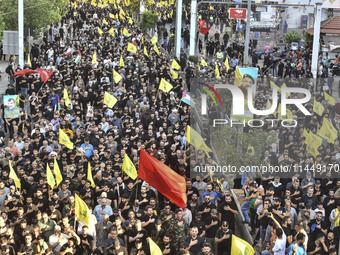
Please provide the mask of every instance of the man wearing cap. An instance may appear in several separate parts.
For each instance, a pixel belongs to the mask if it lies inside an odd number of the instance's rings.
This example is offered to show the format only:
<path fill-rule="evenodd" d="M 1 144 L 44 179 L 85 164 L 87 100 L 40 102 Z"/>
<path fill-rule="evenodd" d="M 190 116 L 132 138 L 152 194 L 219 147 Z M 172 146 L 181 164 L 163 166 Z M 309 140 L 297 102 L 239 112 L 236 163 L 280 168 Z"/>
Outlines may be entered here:
<path fill-rule="evenodd" d="M 230 253 L 232 236 L 233 232 L 229 229 L 229 225 L 227 221 L 223 221 L 221 225 L 221 227 L 217 232 L 215 236 L 215 242 L 217 245 L 217 254 L 220 255 L 234 255 Z"/>

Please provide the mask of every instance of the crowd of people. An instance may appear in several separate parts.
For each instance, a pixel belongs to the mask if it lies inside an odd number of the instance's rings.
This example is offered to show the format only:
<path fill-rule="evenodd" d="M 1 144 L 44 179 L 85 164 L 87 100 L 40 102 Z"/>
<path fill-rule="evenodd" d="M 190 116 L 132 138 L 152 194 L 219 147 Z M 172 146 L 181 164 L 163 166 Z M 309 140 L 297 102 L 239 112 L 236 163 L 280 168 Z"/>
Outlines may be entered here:
<path fill-rule="evenodd" d="M 176 59 L 186 76 L 175 78 L 170 68 L 172 62 L 165 51 L 156 51 L 150 39 L 129 16 L 130 8 L 122 1 L 101 8 L 84 1 L 70 4 L 69 11 L 58 24 L 51 25 L 45 34 L 41 45 L 33 45 L 31 66 L 19 67 L 12 61 L 10 67 L 10 80 L 5 95 L 19 95 L 20 117 L 11 119 L 4 117 L 6 105 L 2 105 L 0 172 L 0 254 L 150 254 L 148 236 L 158 245 L 164 254 L 231 254 L 231 238 L 236 232 L 235 219 L 240 213 L 250 227 L 258 248 L 266 254 L 287 254 L 306 254 L 337 254 L 339 236 L 340 182 L 332 177 L 315 180 L 310 174 L 305 178 L 294 177 L 290 182 L 274 176 L 263 176 L 259 179 L 247 178 L 242 182 L 246 201 L 239 211 L 227 181 L 223 178 L 204 176 L 190 178 L 190 145 L 186 143 L 185 137 L 191 108 L 180 100 L 185 89 L 190 90 L 190 77 L 215 78 L 215 54 L 224 51 L 216 59 L 222 79 L 233 78 L 236 65 L 241 64 L 243 46 L 217 34 L 214 41 L 223 41 L 224 48 L 220 50 L 212 44 L 201 44 L 199 57 L 209 55 L 214 59 L 207 61 L 209 66 L 195 65 L 188 62 L 184 43 L 180 59 Z M 139 150 L 143 149 L 186 178 L 188 203 L 184 209 L 179 208 L 147 183 L 140 179 L 133 180 L 122 171 L 123 156 L 127 154 L 138 170 Z M 291 162 L 306 165 L 313 163 L 312 157 L 304 152 L 300 155 L 301 136 L 304 126 L 315 133 L 322 116 L 314 116 L 305 119 L 297 129 L 275 128 L 279 141 L 278 146 L 269 147 L 261 153 L 261 160 L 269 164 L 280 164 Z M 334 143 L 321 145 L 316 161 L 338 164 L 339 158 L 339 140 Z M 86 225 L 75 217 L 75 194 L 85 201 L 92 213 L 90 223 Z M 22 68 L 43 68 L 54 73 L 45 84 L 36 73 L 14 78 L 14 73 Z M 53 170 L 56 163 L 62 171 L 63 181 L 52 189 L 47 183 L 46 166 Z M 158 7 L 154 4 L 148 8 L 161 13 L 158 26 L 172 21 L 173 4 Z M 337 112 L 318 94 L 314 94 L 325 106 L 324 116 L 331 119 L 337 128 Z M 225 18 L 220 8 L 212 9 L 208 6 L 201 14 L 202 18 L 216 15 L 222 22 Z M 74 145 L 74 150 L 58 143 L 59 128 L 67 134 Z M 118 98 L 116 104 L 111 108 L 104 104 L 105 91 Z M 268 96 L 270 85 L 259 79 L 258 95 Z M 21 182 L 20 191 L 10 176 L 10 161 Z M 161 79 L 168 81 L 174 88 L 168 93 L 158 89 Z M 189 21 L 190 8 L 183 7 L 183 19 Z M 126 51 L 128 43 L 137 45 L 137 52 Z M 168 31 L 157 40 L 166 44 L 169 37 Z M 64 88 L 68 91 L 71 104 L 65 105 Z M 95 187 L 87 177 L 90 163 Z M 266 100 L 257 95 L 257 103 L 264 108 Z M 123 78 L 115 83 L 113 69 Z M 183 28 L 183 40 L 187 40 L 189 29 Z M 229 55 L 230 70 L 222 63 Z M 298 109 L 291 109 L 294 115 L 299 115 Z"/>

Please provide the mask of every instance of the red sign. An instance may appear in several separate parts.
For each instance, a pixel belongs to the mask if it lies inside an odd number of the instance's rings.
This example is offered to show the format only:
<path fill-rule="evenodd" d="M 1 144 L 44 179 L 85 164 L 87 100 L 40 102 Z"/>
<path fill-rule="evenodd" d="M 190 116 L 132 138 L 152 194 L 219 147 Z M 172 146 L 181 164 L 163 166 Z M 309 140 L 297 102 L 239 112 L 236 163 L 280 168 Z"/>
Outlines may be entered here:
<path fill-rule="evenodd" d="M 230 8 L 229 11 L 229 18 L 232 19 L 246 19 L 247 15 L 247 9 L 243 8 Z"/>

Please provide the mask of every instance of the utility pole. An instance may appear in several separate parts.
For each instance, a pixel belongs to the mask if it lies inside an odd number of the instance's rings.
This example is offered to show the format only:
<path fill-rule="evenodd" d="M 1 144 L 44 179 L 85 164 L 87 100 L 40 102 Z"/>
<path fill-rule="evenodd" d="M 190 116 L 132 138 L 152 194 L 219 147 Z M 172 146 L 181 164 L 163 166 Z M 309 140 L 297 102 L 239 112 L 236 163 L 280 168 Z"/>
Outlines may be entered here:
<path fill-rule="evenodd" d="M 195 55 L 196 43 L 196 37 L 197 19 L 196 21 L 197 13 L 197 0 L 191 0 L 191 10 L 190 29 L 190 42 L 189 55 Z"/>
<path fill-rule="evenodd" d="M 313 75 L 313 78 L 316 79 L 317 77 L 318 60 L 319 50 L 320 33 L 321 19 L 322 7 L 322 3 L 318 2 L 320 3 L 316 3 L 315 8 L 315 18 L 314 27 L 313 42 L 312 61 L 312 66 L 311 71 Z"/>
<path fill-rule="evenodd" d="M 249 45 L 250 37 L 249 39 L 250 29 L 250 22 L 251 4 L 251 0 L 247 0 L 247 13 L 246 30 L 245 39 L 244 56 L 244 60 L 243 64 L 244 66 L 248 66 L 249 62 L 248 63 L 248 59 L 249 53 L 248 55 L 249 49 Z"/>
<path fill-rule="evenodd" d="M 182 22 L 182 0 L 177 0 L 176 15 L 176 23 L 175 46 L 175 54 L 178 59 L 180 58 L 181 46 L 181 40 Z"/>
<path fill-rule="evenodd" d="M 19 40 L 18 44 L 19 50 L 19 64 L 22 69 L 24 68 L 24 15 L 23 0 L 18 0 L 18 36 Z"/>

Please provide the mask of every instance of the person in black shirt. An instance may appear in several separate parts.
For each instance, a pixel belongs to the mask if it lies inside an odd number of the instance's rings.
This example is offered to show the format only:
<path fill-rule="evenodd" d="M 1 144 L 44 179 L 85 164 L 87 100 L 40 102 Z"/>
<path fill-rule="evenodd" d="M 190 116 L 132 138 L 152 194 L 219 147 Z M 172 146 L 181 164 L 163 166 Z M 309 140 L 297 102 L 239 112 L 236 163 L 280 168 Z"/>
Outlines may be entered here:
<path fill-rule="evenodd" d="M 202 215 L 199 213 L 198 212 L 195 216 L 194 220 L 192 220 L 190 224 L 190 228 L 195 227 L 199 228 L 198 229 L 198 235 L 203 238 L 204 238 L 206 231 L 205 232 L 206 227 L 205 229 L 205 224 L 202 220 Z"/>
<path fill-rule="evenodd" d="M 316 254 L 320 255 L 327 254 L 327 249 L 328 251 L 325 240 L 325 236 L 322 234 L 318 234 L 315 241 L 311 242 L 308 246 L 307 252 L 309 253 L 307 254 Z"/>
<path fill-rule="evenodd" d="M 203 221 L 208 217 L 211 210 L 212 209 L 216 209 L 216 205 L 211 202 L 211 198 L 210 194 L 207 194 L 206 193 L 204 202 L 198 207 L 198 213 L 201 213 Z"/>
<path fill-rule="evenodd" d="M 217 211 L 216 209 L 212 209 L 210 214 L 211 215 L 207 217 L 205 221 L 206 229 L 206 238 L 207 242 L 211 245 L 212 251 L 214 253 L 216 253 L 216 246 L 214 241 L 216 234 L 216 233 L 220 226 L 220 221 L 218 217 Z"/>
<path fill-rule="evenodd" d="M 79 249 L 80 254 L 87 255 L 91 254 L 91 251 L 94 251 L 96 247 L 95 241 L 93 237 L 90 235 L 88 235 L 88 226 L 84 225 L 82 228 L 82 234 L 79 235 L 81 242 Z"/>
<path fill-rule="evenodd" d="M 231 196 L 230 195 L 226 195 L 225 197 L 225 201 L 221 203 L 221 205 L 219 209 L 219 218 L 221 222 L 225 221 L 229 222 L 229 227 L 234 233 L 235 231 L 235 215 L 238 215 L 239 213 L 235 202 L 233 201 Z"/>
<path fill-rule="evenodd" d="M 169 234 L 165 234 L 163 238 L 163 240 L 161 244 L 159 246 L 163 254 L 175 255 L 176 253 L 176 248 L 172 245 L 171 240 L 171 236 Z"/>
<path fill-rule="evenodd" d="M 309 242 L 311 243 L 315 241 L 316 241 L 318 235 L 321 234 L 326 235 L 327 233 L 327 227 L 326 223 L 322 220 L 322 212 L 318 211 L 316 214 L 316 218 L 315 219 L 310 221 L 308 225 L 310 229 Z"/>
<path fill-rule="evenodd" d="M 193 254 L 198 254 L 201 250 L 203 246 L 204 239 L 198 236 L 198 228 L 196 227 L 194 227 L 190 229 L 190 234 L 189 236 L 185 238 L 184 243 L 185 247 L 187 247 L 186 250 Z"/>
<path fill-rule="evenodd" d="M 231 255 L 231 250 L 230 252 L 231 247 L 231 243 L 232 237 L 233 232 L 229 229 L 229 225 L 227 221 L 223 221 L 221 227 L 217 232 L 215 238 L 215 242 L 217 245 L 217 247 L 218 255 Z"/>
<path fill-rule="evenodd" d="M 152 207 L 149 205 L 144 209 L 146 209 L 146 213 L 141 219 L 142 223 L 142 227 L 147 231 L 148 235 L 151 235 L 151 232 L 154 230 L 156 230 L 156 224 L 155 226 L 156 221 L 158 218 L 155 214 L 154 216 L 154 211 Z"/>
<path fill-rule="evenodd" d="M 293 241 L 293 232 L 291 226 L 292 221 L 290 217 L 289 216 L 285 216 L 282 221 L 282 222 L 281 226 L 287 238 L 286 247 L 287 248 Z"/>

